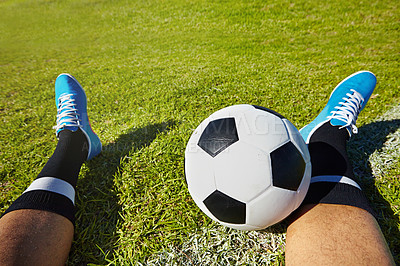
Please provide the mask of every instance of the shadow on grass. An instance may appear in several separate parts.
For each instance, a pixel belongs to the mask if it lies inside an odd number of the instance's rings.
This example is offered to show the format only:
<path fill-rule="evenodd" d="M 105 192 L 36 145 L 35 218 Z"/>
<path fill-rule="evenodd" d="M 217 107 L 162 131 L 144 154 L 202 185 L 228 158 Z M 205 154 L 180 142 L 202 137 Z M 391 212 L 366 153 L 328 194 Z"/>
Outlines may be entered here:
<path fill-rule="evenodd" d="M 130 153 L 136 151 L 148 146 L 158 135 L 169 130 L 175 124 L 174 120 L 161 123 L 153 124 L 137 129 L 132 129 L 127 133 L 119 136 L 117 140 L 104 146 L 100 155 L 87 163 L 82 168 L 81 172 L 85 174 L 85 178 L 78 181 L 76 205 L 77 205 L 75 232 L 74 241 L 71 250 L 68 262 L 69 265 L 87 265 L 88 263 L 107 264 L 107 259 L 112 259 L 112 252 L 118 240 L 117 229 L 119 214 L 121 207 L 118 202 L 118 197 L 114 185 L 114 175 L 118 172 L 122 161 L 128 158 Z"/>
<path fill-rule="evenodd" d="M 399 214 L 395 215 L 389 204 L 379 192 L 375 185 L 375 180 L 369 162 L 370 155 L 376 151 L 381 149 L 386 140 L 388 135 L 395 132 L 400 126 L 400 119 L 374 122 L 363 126 L 359 128 L 359 133 L 352 138 L 348 145 L 348 151 L 357 179 L 366 195 L 369 199 L 371 204 L 378 216 L 378 222 L 393 254 L 397 263 L 399 263 L 400 258 L 400 233 L 398 229 Z M 272 233 L 285 233 L 289 224 L 290 215 L 289 218 L 275 225 L 265 229 L 263 232 Z"/>
<path fill-rule="evenodd" d="M 369 163 L 369 157 L 376 151 L 382 149 L 383 145 L 386 141 L 388 135 L 393 133 L 400 128 L 400 119 L 394 119 L 396 120 L 381 121 L 370 123 L 359 128 L 359 134 L 353 137 L 348 146 L 348 152 L 354 167 L 354 172 L 357 177 L 359 182 L 376 213 L 378 217 L 378 222 L 391 250 L 396 262 L 400 264 L 400 233 L 398 229 L 398 224 L 400 215 L 394 213 L 386 199 L 381 194 L 375 186 L 375 177 L 373 176 L 371 167 Z"/>

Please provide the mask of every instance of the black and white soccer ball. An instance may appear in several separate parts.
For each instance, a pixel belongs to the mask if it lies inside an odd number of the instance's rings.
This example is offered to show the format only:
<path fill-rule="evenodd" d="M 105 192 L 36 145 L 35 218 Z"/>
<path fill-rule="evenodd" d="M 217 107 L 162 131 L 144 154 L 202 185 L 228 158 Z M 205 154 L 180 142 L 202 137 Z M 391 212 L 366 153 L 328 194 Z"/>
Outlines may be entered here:
<path fill-rule="evenodd" d="M 193 133 L 188 142 L 185 153 L 185 176 L 189 191 L 193 199 L 202 211 L 215 221 L 232 228 L 243 230 L 256 230 L 263 229 L 282 220 L 299 207 L 305 196 L 310 183 L 311 171 L 311 165 L 308 149 L 299 132 L 293 124 L 278 113 L 263 107 L 243 104 L 231 106 L 215 112 L 198 126 Z"/>

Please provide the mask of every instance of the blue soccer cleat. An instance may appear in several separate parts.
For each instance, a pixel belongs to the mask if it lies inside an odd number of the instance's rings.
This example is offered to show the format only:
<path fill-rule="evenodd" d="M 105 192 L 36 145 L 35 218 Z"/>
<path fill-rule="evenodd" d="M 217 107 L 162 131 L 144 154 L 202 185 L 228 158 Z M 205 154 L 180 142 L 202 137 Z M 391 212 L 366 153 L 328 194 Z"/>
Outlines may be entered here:
<path fill-rule="evenodd" d="M 90 125 L 87 113 L 87 100 L 86 95 L 82 87 L 74 77 L 68 74 L 60 74 L 57 78 L 55 84 L 55 98 L 57 109 L 57 125 L 53 127 L 56 131 L 56 135 L 58 136 L 59 132 L 65 129 L 75 132 L 80 128 L 86 137 L 87 138 L 89 147 L 87 160 L 89 160 L 97 155 L 101 152 L 102 146 L 100 139 L 93 131 Z"/>
<path fill-rule="evenodd" d="M 332 126 L 338 126 L 341 128 L 346 128 L 351 137 L 352 133 L 357 134 L 358 130 L 356 126 L 355 126 L 358 115 L 365 106 L 371 95 L 376 85 L 376 78 L 374 74 L 368 71 L 360 71 L 351 75 L 338 84 L 331 94 L 327 104 L 321 112 L 312 122 L 301 129 L 300 132 L 304 140 L 308 144 L 310 141 L 311 137 L 315 131 L 328 121 L 329 121 Z"/>

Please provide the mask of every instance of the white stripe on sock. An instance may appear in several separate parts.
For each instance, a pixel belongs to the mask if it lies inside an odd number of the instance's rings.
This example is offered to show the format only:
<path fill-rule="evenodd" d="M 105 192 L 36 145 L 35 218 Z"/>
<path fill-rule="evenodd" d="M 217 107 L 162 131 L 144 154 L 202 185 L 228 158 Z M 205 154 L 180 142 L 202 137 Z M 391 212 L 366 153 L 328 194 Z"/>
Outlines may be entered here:
<path fill-rule="evenodd" d="M 324 175 L 320 176 L 316 176 L 311 178 L 311 183 L 320 182 L 329 182 L 342 183 L 354 186 L 361 190 L 360 186 L 353 180 L 349 178 L 344 176 L 327 175 Z"/>
<path fill-rule="evenodd" d="M 42 190 L 49 191 L 63 195 L 70 199 L 74 205 L 75 195 L 75 190 L 72 185 L 65 181 L 57 178 L 51 177 L 40 177 L 32 182 L 31 185 L 22 193 L 25 193 L 29 191 L 38 190 Z"/>

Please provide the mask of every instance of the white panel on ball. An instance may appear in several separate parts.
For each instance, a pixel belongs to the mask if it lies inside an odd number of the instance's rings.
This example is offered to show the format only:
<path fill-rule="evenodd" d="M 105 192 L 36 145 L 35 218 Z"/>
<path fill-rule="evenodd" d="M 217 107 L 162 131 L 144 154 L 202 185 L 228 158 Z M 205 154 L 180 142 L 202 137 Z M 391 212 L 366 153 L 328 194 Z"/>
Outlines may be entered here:
<path fill-rule="evenodd" d="M 247 204 L 246 223 L 247 224 L 258 227 L 258 229 L 263 229 L 280 221 L 286 217 L 295 209 L 294 205 L 296 204 L 296 196 L 297 192 L 279 188 L 274 187 L 270 187 L 268 190 Z"/>
<path fill-rule="evenodd" d="M 240 141 L 233 144 L 214 158 L 213 163 L 214 161 L 215 180 L 217 189 L 242 202 L 248 202 L 261 193 L 271 185 L 271 174 L 269 154 L 268 154 L 257 148 L 246 144 L 246 143 Z"/>
<path fill-rule="evenodd" d="M 194 147 L 186 150 L 185 157 L 185 168 L 186 176 L 190 176 L 190 178 L 187 178 L 188 187 L 189 191 L 193 198 L 197 198 L 200 202 L 216 189 L 215 184 L 214 177 L 213 162 L 212 158 L 205 152 L 197 146 Z M 196 161 L 197 163 L 188 164 L 188 162 L 193 162 L 191 161 Z"/>
<path fill-rule="evenodd" d="M 217 111 L 211 115 L 210 115 L 209 119 L 213 120 L 215 119 L 228 117 L 232 117 L 239 113 L 241 113 L 245 112 L 254 108 L 252 105 L 244 104 L 238 104 L 240 105 L 229 106 L 224 108 Z"/>
<path fill-rule="evenodd" d="M 259 148 L 268 153 L 270 152 L 288 140 L 289 138 L 286 127 L 282 121 L 279 117 L 271 113 L 261 110 L 256 109 L 253 107 L 254 109 L 246 112 L 235 117 L 238 129 L 239 139 L 249 144 Z"/>

